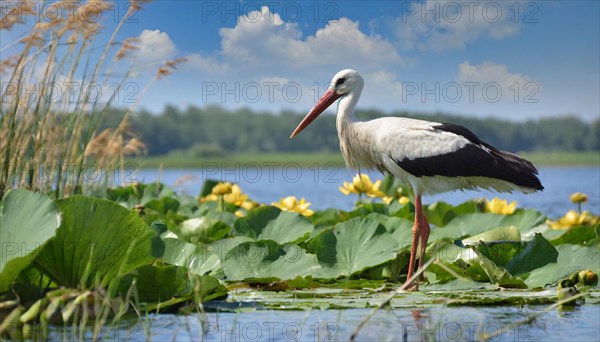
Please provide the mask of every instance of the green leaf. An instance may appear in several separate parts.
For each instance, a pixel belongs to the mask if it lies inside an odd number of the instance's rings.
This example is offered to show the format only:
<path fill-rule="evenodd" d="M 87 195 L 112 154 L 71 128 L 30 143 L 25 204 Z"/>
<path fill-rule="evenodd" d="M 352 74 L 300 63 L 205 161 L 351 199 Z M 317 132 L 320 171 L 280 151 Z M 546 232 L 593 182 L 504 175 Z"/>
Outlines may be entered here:
<path fill-rule="evenodd" d="M 341 216 L 342 212 L 337 209 L 330 208 L 322 211 L 318 211 L 313 214 L 309 219 L 313 224 L 316 228 L 332 226 L 341 221 L 342 217 Z"/>
<path fill-rule="evenodd" d="M 489 259 L 479 250 L 478 246 L 471 246 L 471 249 L 476 253 L 479 258 L 478 262 L 488 276 L 491 282 L 503 287 L 510 288 L 527 288 L 527 285 L 518 277 L 512 275 L 504 268 L 495 264 L 494 262 Z"/>
<path fill-rule="evenodd" d="M 398 244 L 392 235 L 374 218 L 368 217 L 363 219 L 357 218 L 340 223 L 333 228 L 325 230 L 309 243 L 311 247 L 316 253 L 322 269 L 315 273 L 314 278 L 336 278 L 340 276 L 349 276 L 370 267 L 395 259 L 398 251 Z"/>
<path fill-rule="evenodd" d="M 207 250 L 207 248 L 203 246 L 198 246 L 176 238 L 165 238 L 163 240 L 165 244 L 165 251 L 161 259 L 166 263 L 187 268 L 191 272 L 198 275 L 204 275 L 216 270 L 220 267 L 221 262 L 218 256 Z"/>
<path fill-rule="evenodd" d="M 596 244 L 587 247 L 578 245 L 572 245 L 564 244 L 555 247 L 558 252 L 558 257 L 555 263 L 551 263 L 532 271 L 526 280 L 526 284 L 531 287 L 543 287 L 549 284 L 553 284 L 562 278 L 567 277 L 574 272 L 585 269 L 589 269 L 596 273 L 600 273 L 600 245 Z"/>
<path fill-rule="evenodd" d="M 265 279 L 270 279 L 275 278 L 283 280 L 290 280 L 300 276 L 306 276 L 311 275 L 320 268 L 314 255 L 309 254 L 303 249 L 295 245 L 288 245 L 282 246 L 271 240 L 262 240 L 264 241 L 248 242 L 239 244 L 228 252 L 222 262 L 224 272 L 228 280 Z"/>
<path fill-rule="evenodd" d="M 350 218 L 360 217 L 359 218 L 365 217 L 371 213 L 388 214 L 388 206 L 382 203 L 370 202 L 363 202 L 354 210 L 348 213 Z"/>
<path fill-rule="evenodd" d="M 505 267 L 512 259 L 519 255 L 522 251 L 522 243 L 518 241 L 502 241 L 498 242 L 494 241 L 493 242 L 481 243 L 477 244 L 478 249 L 484 256 L 497 265 L 501 267 Z"/>
<path fill-rule="evenodd" d="M 280 244 L 299 242 L 307 238 L 314 228 L 308 219 L 298 213 L 292 212 L 283 212 L 277 208 L 272 206 L 263 206 L 250 211 L 246 217 L 242 217 L 237 220 L 234 225 L 234 233 L 237 235 L 247 236 L 256 240 L 273 240 Z"/>
<path fill-rule="evenodd" d="M 522 274 L 544 266 L 550 263 L 556 263 L 558 256 L 558 252 L 541 234 L 537 233 L 532 241 L 529 241 L 521 253 L 512 259 L 506 264 L 506 268 L 511 274 L 516 275 Z"/>
<path fill-rule="evenodd" d="M 185 240 L 194 243 L 200 242 L 207 243 L 222 239 L 228 234 L 231 228 L 224 223 L 208 217 L 201 217 L 197 218 L 192 218 L 182 222 L 179 228 L 179 236 Z"/>
<path fill-rule="evenodd" d="M 392 236 L 399 246 L 399 250 L 403 250 L 410 249 L 412 245 L 412 232 L 413 222 L 407 219 L 399 217 L 391 217 L 375 213 L 373 213 L 366 217 L 377 220 L 382 224 L 383 224 L 387 231 L 392 234 Z"/>
<path fill-rule="evenodd" d="M 562 244 L 579 244 L 584 245 L 593 239 L 597 237 L 595 228 L 588 226 L 576 226 L 565 230 L 563 234 L 558 237 L 551 240 L 551 243 L 556 246 Z"/>
<path fill-rule="evenodd" d="M 113 202 L 101 199 L 82 196 L 73 196 L 66 199 L 55 201 L 63 214 L 63 222 L 57 230 L 56 235 L 42 250 L 36 260 L 36 266 L 58 284 L 73 288 L 81 287 L 86 288 L 98 285 L 105 286 L 117 277 L 122 276 L 136 268 L 150 263 L 154 260 L 152 242 L 152 238 L 156 236 L 154 232 L 137 214 Z"/>
<path fill-rule="evenodd" d="M 59 211 L 55 204 L 47 196 L 19 189 L 8 191 L 1 202 L 2 206 L 0 213 L 0 249 L 1 253 L 0 264 L 0 292 L 6 291 L 19 273 L 31 263 L 42 248 L 54 235 L 60 223 Z"/>
<path fill-rule="evenodd" d="M 433 241 L 443 238 L 457 239 L 476 235 L 497 227 L 504 227 L 513 226 L 518 228 L 523 238 L 523 233 L 528 231 L 532 228 L 544 222 L 545 216 L 534 210 L 518 210 L 512 215 L 500 215 L 488 213 L 476 213 L 459 215 L 448 223 L 446 226 L 436 229 L 432 229 L 430 240 Z M 529 238 L 534 238 L 532 233 Z"/>
<path fill-rule="evenodd" d="M 144 206 L 146 209 L 150 209 L 154 210 L 163 215 L 169 212 L 177 213 L 177 211 L 181 203 L 175 199 L 171 197 L 163 197 L 159 199 L 153 199 L 147 202 Z"/>
<path fill-rule="evenodd" d="M 469 201 L 456 206 L 440 201 L 441 202 L 436 202 L 426 207 L 425 214 L 430 224 L 432 224 L 438 227 L 442 227 L 444 226 L 458 215 L 470 213 L 474 213 L 478 212 L 477 205 L 474 201 Z"/>
<path fill-rule="evenodd" d="M 462 240 L 462 243 L 465 245 L 476 243 L 480 241 L 488 242 L 495 241 L 521 241 L 521 236 L 520 232 L 517 227 L 513 226 L 508 227 L 498 227 Z"/>
<path fill-rule="evenodd" d="M 135 272 L 134 278 L 137 278 L 136 286 L 138 293 L 138 299 L 143 302 L 156 302 L 165 301 L 174 297 L 185 296 L 191 294 L 192 290 L 189 284 L 188 273 L 186 268 L 170 265 L 156 267 L 149 265 L 138 268 Z"/>

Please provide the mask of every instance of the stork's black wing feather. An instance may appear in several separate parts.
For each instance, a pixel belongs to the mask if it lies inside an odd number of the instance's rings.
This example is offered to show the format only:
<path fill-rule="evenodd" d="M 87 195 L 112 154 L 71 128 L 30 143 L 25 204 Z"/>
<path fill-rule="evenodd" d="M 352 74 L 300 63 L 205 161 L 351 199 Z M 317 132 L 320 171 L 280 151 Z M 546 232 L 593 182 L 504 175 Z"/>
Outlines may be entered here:
<path fill-rule="evenodd" d="M 468 177 L 485 177 L 507 181 L 520 186 L 543 191 L 543 187 L 537 175 L 538 171 L 532 163 L 512 153 L 499 150 L 491 145 L 484 142 L 468 129 L 460 125 L 444 123 L 439 125 L 431 126 L 436 130 L 458 134 L 470 142 L 458 150 L 446 154 L 421 158 L 396 160 L 396 162 L 401 168 L 418 177 L 425 176 Z"/>

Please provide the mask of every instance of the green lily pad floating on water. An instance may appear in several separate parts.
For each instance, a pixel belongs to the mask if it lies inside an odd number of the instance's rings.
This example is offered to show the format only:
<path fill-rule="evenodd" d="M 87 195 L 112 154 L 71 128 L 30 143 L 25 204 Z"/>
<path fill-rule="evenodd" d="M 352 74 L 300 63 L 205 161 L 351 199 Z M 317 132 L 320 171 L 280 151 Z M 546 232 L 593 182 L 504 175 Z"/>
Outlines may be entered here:
<path fill-rule="evenodd" d="M 468 237 L 483 233 L 493 228 L 515 226 L 520 232 L 522 237 L 529 239 L 533 238 L 533 234 L 526 237 L 524 233 L 544 222 L 546 216 L 534 210 L 517 210 L 513 215 L 502 215 L 487 213 L 476 213 L 459 215 L 453 219 L 445 226 L 432 229 L 429 241 L 433 241 L 444 238 L 449 238 L 454 239 Z"/>
<path fill-rule="evenodd" d="M 134 211 L 128 210 L 115 202 L 83 196 L 73 196 L 55 202 L 63 214 L 63 222 L 56 231 L 56 236 L 46 244 L 36 259 L 36 267 L 58 284 L 73 288 L 87 288 L 97 286 L 106 286 L 116 279 L 141 266 L 152 263 L 155 257 L 160 257 L 157 246 L 152 244 L 152 239 L 157 237 L 155 233 Z"/>
<path fill-rule="evenodd" d="M 161 259 L 166 263 L 186 268 L 193 273 L 202 276 L 218 269 L 220 266 L 221 261 L 217 255 L 211 252 L 205 247 L 192 244 L 177 238 L 164 238 L 165 250 Z"/>
<path fill-rule="evenodd" d="M 314 255 L 310 255 L 303 249 L 295 245 L 287 245 L 281 246 L 277 242 L 269 240 L 243 242 L 227 252 L 222 262 L 222 266 L 227 280 L 234 281 L 248 280 L 257 281 L 264 280 L 268 282 L 275 280 L 290 280 L 300 276 L 305 276 L 312 275 L 321 268 Z"/>
<path fill-rule="evenodd" d="M 389 231 L 376 219 L 372 217 L 363 218 L 355 218 L 338 224 L 334 227 L 323 231 L 308 243 L 309 249 L 315 252 L 322 267 L 313 274 L 313 278 L 337 278 L 341 276 L 350 276 L 371 267 L 376 266 L 396 258 L 399 248 L 397 241 Z"/>
<path fill-rule="evenodd" d="M 22 269 L 28 267 L 49 239 L 53 237 L 60 224 L 60 214 L 59 210 L 52 200 L 41 194 L 19 189 L 8 191 L 1 202 L 0 219 L 0 248 L 2 256 L 0 260 L 0 292 L 6 291 Z"/>
<path fill-rule="evenodd" d="M 558 256 L 556 262 L 545 265 L 530 272 L 529 276 L 526 280 L 526 284 L 530 287 L 543 287 L 547 285 L 556 283 L 560 279 L 567 277 L 574 272 L 580 270 L 589 269 L 597 274 L 600 273 L 600 244 L 597 243 L 590 246 L 572 245 L 565 244 L 557 246 Z"/>
<path fill-rule="evenodd" d="M 233 231 L 235 235 L 246 236 L 256 240 L 273 240 L 280 244 L 300 242 L 308 238 L 314 227 L 308 219 L 298 213 L 292 212 L 284 212 L 277 208 L 272 206 L 262 206 L 250 211 L 246 217 L 239 218 L 234 224 Z"/>

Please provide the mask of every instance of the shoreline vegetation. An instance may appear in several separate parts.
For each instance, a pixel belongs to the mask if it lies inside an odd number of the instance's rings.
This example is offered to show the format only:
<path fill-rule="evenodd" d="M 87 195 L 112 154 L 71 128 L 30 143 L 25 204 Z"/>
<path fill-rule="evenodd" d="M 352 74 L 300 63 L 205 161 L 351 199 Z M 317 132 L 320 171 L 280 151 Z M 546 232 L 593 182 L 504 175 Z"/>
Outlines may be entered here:
<path fill-rule="evenodd" d="M 216 164 L 221 167 L 250 166 L 271 167 L 279 168 L 291 163 L 308 168 L 317 166 L 322 167 L 333 166 L 344 167 L 344 162 L 342 156 L 339 152 L 294 152 L 286 153 L 233 153 L 220 156 L 206 157 L 192 157 L 182 154 L 171 154 L 159 156 L 147 156 L 129 160 L 139 164 L 141 168 L 159 168 L 157 167 L 176 169 L 205 167 L 210 164 Z M 600 153 L 593 151 L 577 151 L 573 152 L 562 151 L 558 152 L 523 152 L 517 154 L 531 161 L 539 167 L 548 166 L 596 166 L 600 167 Z"/>

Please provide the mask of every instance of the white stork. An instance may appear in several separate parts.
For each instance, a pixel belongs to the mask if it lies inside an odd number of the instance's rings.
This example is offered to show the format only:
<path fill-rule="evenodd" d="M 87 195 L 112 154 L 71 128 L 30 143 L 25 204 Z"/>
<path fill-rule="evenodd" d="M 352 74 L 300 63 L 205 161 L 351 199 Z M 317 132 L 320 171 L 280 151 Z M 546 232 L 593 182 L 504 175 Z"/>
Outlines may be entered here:
<path fill-rule="evenodd" d="M 311 111 L 306 115 L 291 135 L 290 139 L 299 133 L 321 114 L 329 106 L 339 99 L 336 123 L 342 153 L 347 167 L 357 170 L 364 169 L 376 169 L 384 173 L 390 174 L 413 188 L 415 197 L 415 218 L 412 233 L 413 238 L 407 280 L 413 276 L 417 247 L 420 243 L 419 269 L 422 265 L 430 228 L 422 209 L 421 198 L 422 194 L 432 194 L 456 190 L 475 189 L 488 189 L 506 193 L 514 190 L 529 193 L 544 189 L 537 176 L 538 171 L 532 163 L 512 153 L 501 151 L 479 139 L 473 132 L 462 126 L 454 124 L 433 122 L 399 117 L 386 117 L 364 122 L 355 121 L 354 110 L 362 91 L 364 83 L 361 75 L 355 70 L 347 69 L 339 72 L 333 77 L 331 85 Z"/>

